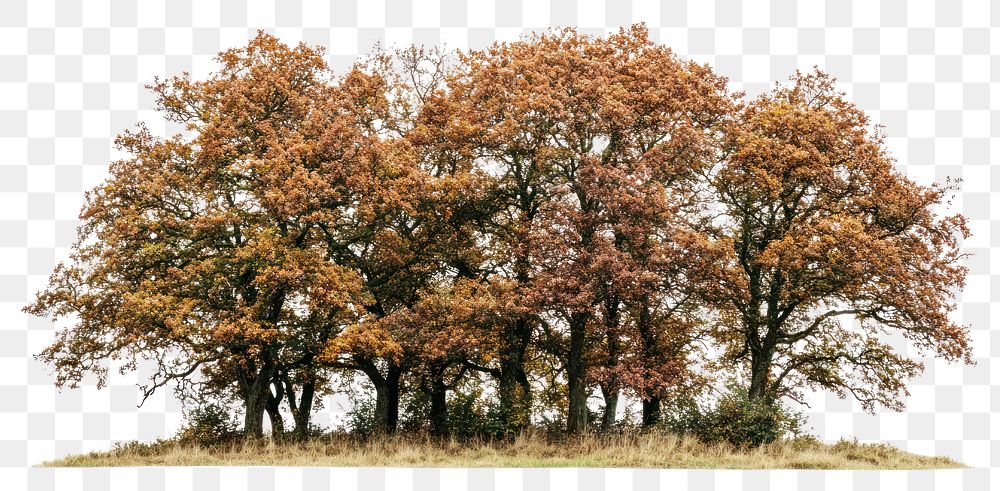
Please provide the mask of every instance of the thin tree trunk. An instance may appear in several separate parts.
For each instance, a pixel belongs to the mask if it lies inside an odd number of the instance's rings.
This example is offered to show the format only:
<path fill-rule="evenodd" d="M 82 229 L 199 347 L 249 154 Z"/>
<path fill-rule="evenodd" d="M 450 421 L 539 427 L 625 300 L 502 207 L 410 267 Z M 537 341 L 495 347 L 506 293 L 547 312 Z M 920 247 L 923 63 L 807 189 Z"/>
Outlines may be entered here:
<path fill-rule="evenodd" d="M 403 371 L 402 367 L 395 365 L 389 365 L 386 375 L 384 377 L 372 362 L 364 362 L 361 369 L 368 375 L 376 390 L 375 425 L 374 431 L 377 433 L 390 434 L 394 433 L 397 429 L 399 413 L 400 381 Z"/>
<path fill-rule="evenodd" d="M 388 393 L 384 378 L 380 378 L 378 382 L 373 381 L 376 393 L 376 403 L 374 411 L 374 425 L 373 432 L 381 434 L 388 433 Z"/>
<path fill-rule="evenodd" d="M 261 354 L 261 366 L 247 392 L 246 403 L 246 411 L 244 425 L 244 435 L 259 438 L 263 437 L 263 414 L 268 411 L 269 399 L 273 398 L 270 389 L 276 370 L 270 352 L 265 348 Z M 279 288 L 271 297 L 267 306 L 269 310 L 264 319 L 272 323 L 278 321 L 284 303 L 285 295 L 284 289 Z"/>
<path fill-rule="evenodd" d="M 362 372 L 366 374 L 375 389 L 376 395 L 376 402 L 374 410 L 374 426 L 373 431 L 376 433 L 388 433 L 388 421 L 389 393 L 387 381 L 375 364 L 369 360 L 360 359 L 358 364 Z"/>
<path fill-rule="evenodd" d="M 586 315 L 577 313 L 572 316 L 570 322 L 570 350 L 567 368 L 567 372 L 569 396 L 569 403 L 567 425 L 567 431 L 572 434 L 579 434 L 586 430 L 588 416 L 586 384 L 585 380 L 586 370 L 584 355 Z"/>
<path fill-rule="evenodd" d="M 602 417 L 601 428 L 601 432 L 606 432 L 612 429 L 616 421 L 617 409 L 620 393 L 618 389 L 611 387 L 606 388 L 602 386 L 602 393 L 605 401 L 605 405 Z"/>
<path fill-rule="evenodd" d="M 619 307 L 619 302 L 616 296 L 608 294 L 605 303 L 605 331 L 607 351 L 606 365 L 609 370 L 609 379 L 602 386 L 602 391 L 605 401 L 605 406 L 602 418 L 601 430 L 605 432 L 611 430 L 616 422 L 617 408 L 620 393 L 619 384 L 616 368 L 619 362 L 620 350 L 620 341 L 618 337 Z"/>
<path fill-rule="evenodd" d="M 644 304 L 640 309 L 638 319 L 638 327 L 642 344 L 642 351 L 647 360 L 653 360 L 658 358 L 658 349 L 656 336 L 650 324 L 650 315 L 649 308 Z M 654 390 L 648 387 L 644 387 L 644 391 L 646 396 L 642 401 L 642 425 L 645 427 L 650 427 L 658 424 L 661 420 L 661 397 L 655 394 Z"/>
<path fill-rule="evenodd" d="M 284 389 L 279 379 L 275 378 L 273 382 L 275 389 L 275 394 L 271 393 L 270 386 L 267 390 L 268 394 L 266 410 L 271 426 L 271 430 L 272 438 L 279 439 L 284 435 L 284 421 L 280 411 L 280 404 L 284 397 Z"/>
<path fill-rule="evenodd" d="M 527 427 L 530 422 L 530 414 L 532 397 L 530 384 L 525 368 L 525 354 L 530 338 L 530 327 L 528 319 L 519 319 L 512 328 L 505 331 L 504 335 L 505 345 L 499 355 L 500 373 L 497 381 L 498 385 L 499 408 L 500 416 L 506 430 L 513 432 L 517 432 Z"/>
<path fill-rule="evenodd" d="M 293 416 L 295 425 L 295 433 L 298 438 L 303 439 L 307 438 L 310 430 L 311 416 L 311 410 L 315 393 L 315 381 L 311 379 L 303 383 L 300 397 L 298 407 Z"/>
<path fill-rule="evenodd" d="M 532 334 L 532 321 L 530 317 L 522 315 L 503 330 L 499 355 L 500 374 L 498 382 L 499 412 L 505 431 L 512 433 L 520 432 L 530 424 L 532 392 L 525 368 L 526 351 Z M 515 277 L 519 284 L 525 287 L 531 284 L 531 262 L 521 250 L 514 258 L 514 268 Z M 529 230 L 534 213 L 530 203 L 522 202 L 520 224 L 523 230 Z"/>

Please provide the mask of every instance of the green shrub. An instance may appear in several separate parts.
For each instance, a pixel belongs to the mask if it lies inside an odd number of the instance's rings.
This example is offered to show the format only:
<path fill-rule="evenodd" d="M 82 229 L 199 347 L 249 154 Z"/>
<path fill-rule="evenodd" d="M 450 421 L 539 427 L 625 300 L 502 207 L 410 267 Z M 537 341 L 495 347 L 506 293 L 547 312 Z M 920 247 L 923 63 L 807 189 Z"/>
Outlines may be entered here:
<path fill-rule="evenodd" d="M 346 412 L 344 425 L 349 432 L 363 438 L 370 437 L 375 433 L 376 427 L 376 421 L 375 410 L 376 402 L 373 397 L 353 397 L 352 395 L 351 399 L 350 409 Z"/>
<path fill-rule="evenodd" d="M 491 439 L 505 437 L 506 430 L 497 403 L 491 399 L 481 400 L 478 393 L 468 393 L 454 392 L 449 395 L 447 402 L 448 412 L 449 431 L 452 436 L 465 438 L 476 437 Z"/>
<path fill-rule="evenodd" d="M 193 409 L 187 414 L 186 421 L 175 439 L 180 443 L 210 446 L 228 443 L 239 439 L 241 435 L 237 424 L 228 410 L 222 406 L 214 403 L 209 403 Z"/>
<path fill-rule="evenodd" d="M 693 405 L 676 409 L 667 413 L 665 424 L 670 430 L 683 434 L 689 434 L 709 443 L 725 442 L 740 447 L 754 447 L 771 442 L 788 435 L 797 435 L 801 434 L 802 416 L 790 411 L 779 404 L 750 399 L 745 388 L 731 385 L 712 407 L 700 407 Z"/>

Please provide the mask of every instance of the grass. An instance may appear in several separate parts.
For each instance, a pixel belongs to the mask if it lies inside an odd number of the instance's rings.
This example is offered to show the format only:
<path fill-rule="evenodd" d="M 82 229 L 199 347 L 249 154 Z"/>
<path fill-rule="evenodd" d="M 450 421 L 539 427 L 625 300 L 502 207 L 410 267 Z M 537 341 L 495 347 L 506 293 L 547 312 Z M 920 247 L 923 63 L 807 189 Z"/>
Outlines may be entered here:
<path fill-rule="evenodd" d="M 333 435 L 299 443 L 238 443 L 209 447 L 182 444 L 172 441 L 149 443 L 130 442 L 109 451 L 77 455 L 40 465 L 46 467 L 187 466 L 322 466 L 349 467 L 603 467 L 744 469 L 936 469 L 965 467 L 951 459 L 911 454 L 885 444 L 863 444 L 849 441 L 827 444 L 808 438 L 783 440 L 752 449 L 741 449 L 726 445 L 706 444 L 692 438 L 666 433 L 644 433 L 607 436 L 592 435 L 554 438 L 538 435 L 525 435 L 508 442 L 443 440 L 411 435 L 377 438 L 365 440 L 345 435 Z"/>

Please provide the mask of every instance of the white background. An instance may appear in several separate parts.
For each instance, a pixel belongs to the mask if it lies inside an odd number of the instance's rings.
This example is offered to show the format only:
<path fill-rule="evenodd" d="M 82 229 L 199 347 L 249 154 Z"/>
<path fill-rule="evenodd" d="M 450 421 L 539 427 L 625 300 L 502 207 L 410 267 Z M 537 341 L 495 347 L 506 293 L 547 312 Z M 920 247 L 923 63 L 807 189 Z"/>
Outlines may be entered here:
<path fill-rule="evenodd" d="M 991 10 L 988 1 L 739 2 L 734 0 L 677 2 L 617 1 L 355 1 L 319 2 L 157 1 L 67 2 L 13 0 L 0 3 L 0 467 L 0 478 L 14 489 L 104 488 L 106 482 L 131 489 L 137 482 L 154 488 L 256 486 L 351 483 L 438 489 L 477 488 L 481 485 L 566 488 L 616 489 L 633 480 L 636 489 L 672 485 L 726 489 L 760 485 L 790 486 L 825 483 L 828 489 L 910 486 L 928 488 L 958 479 L 969 489 L 985 488 L 991 473 L 982 469 L 1000 463 L 1000 362 L 1000 335 L 990 321 L 1000 302 L 1000 224 L 991 219 L 1000 216 L 1000 169 L 991 164 L 1000 131 L 998 104 L 1000 6 Z M 952 177 L 965 179 L 952 208 L 969 216 L 973 235 L 966 243 L 971 271 L 955 320 L 971 325 L 976 366 L 949 365 L 926 359 L 927 373 L 914 382 L 905 412 L 865 415 L 855 403 L 817 393 L 806 410 L 815 434 L 828 441 L 849 435 L 864 441 L 885 441 L 913 452 L 951 456 L 980 470 L 931 473 L 672 472 L 652 476 L 628 471 L 506 470 L 468 475 L 465 470 L 433 471 L 280 470 L 204 469 L 89 471 L 27 469 L 29 465 L 73 453 L 108 448 L 116 441 L 168 437 L 180 423 L 180 405 L 166 392 L 135 408 L 137 375 L 112 376 L 110 388 L 56 391 L 49 370 L 31 358 L 52 340 L 53 323 L 28 317 L 19 310 L 45 282 L 54 264 L 68 255 L 84 193 L 105 178 L 108 162 L 118 156 L 110 144 L 114 135 L 142 120 L 160 135 L 173 132 L 152 109 L 152 97 L 143 85 L 186 69 L 202 77 L 214 68 L 212 57 L 219 49 L 242 45 L 261 27 L 287 41 L 326 45 L 332 65 L 341 70 L 378 41 L 391 45 L 444 44 L 450 48 L 477 48 L 551 26 L 573 26 L 597 35 L 640 20 L 647 23 L 654 37 L 684 56 L 708 63 L 731 80 L 733 89 L 757 93 L 801 68 L 819 67 L 835 75 L 850 98 L 886 127 L 889 145 L 905 173 L 924 184 Z M 319 421 L 336 420 L 344 405 L 331 400 Z"/>

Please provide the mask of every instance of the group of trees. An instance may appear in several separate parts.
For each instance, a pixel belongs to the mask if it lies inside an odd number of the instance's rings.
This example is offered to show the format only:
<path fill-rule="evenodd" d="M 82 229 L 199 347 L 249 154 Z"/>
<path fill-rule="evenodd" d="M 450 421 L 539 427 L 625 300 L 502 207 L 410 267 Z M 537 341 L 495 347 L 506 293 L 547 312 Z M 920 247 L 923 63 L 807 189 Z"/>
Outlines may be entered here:
<path fill-rule="evenodd" d="M 26 311 L 71 320 L 39 358 L 54 366 L 58 384 L 72 386 L 93 373 L 103 385 L 111 359 L 120 359 L 126 371 L 149 359 L 157 369 L 143 389 L 146 396 L 169 384 L 194 401 L 217 396 L 242 403 L 245 435 L 261 436 L 266 415 L 273 432 L 306 435 L 320 397 L 359 375 L 373 391 L 376 429 L 392 433 L 399 422 L 401 397 L 420 393 L 428 403 L 428 428 L 441 435 L 449 430 L 448 399 L 458 392 L 489 405 L 505 432 L 523 430 L 544 413 L 564 421 L 569 433 L 613 426 L 622 396 L 640 403 L 642 425 L 657 424 L 665 402 L 697 392 L 722 376 L 744 380 L 749 399 L 773 403 L 818 388 L 857 398 L 865 407 L 897 407 L 920 363 L 893 350 L 881 335 L 896 332 L 930 355 L 970 362 L 967 330 L 947 318 L 966 274 L 958 242 L 968 235 L 963 217 L 936 213 L 951 188 L 916 185 L 895 168 L 879 133 L 822 72 L 795 75 L 790 83 L 750 100 L 727 90 L 727 80 L 649 40 L 645 27 L 635 26 L 600 39 L 562 29 L 453 56 L 417 48 L 373 56 L 340 77 L 330 73 L 319 48 L 286 46 L 267 33 L 219 55 L 220 69 L 204 81 L 180 75 L 151 85 L 164 116 L 186 126 L 183 134 L 161 140 L 142 127 L 119 136 L 116 144 L 130 156 L 111 165 L 109 179 L 86 196 L 78 244 Z M 596 393 L 603 409 L 594 418 L 587 404 Z"/>

